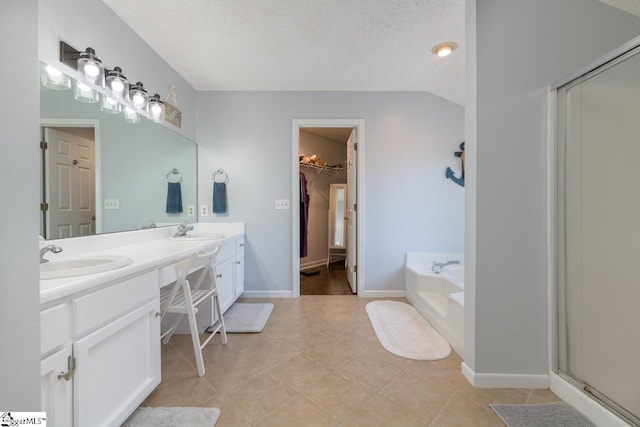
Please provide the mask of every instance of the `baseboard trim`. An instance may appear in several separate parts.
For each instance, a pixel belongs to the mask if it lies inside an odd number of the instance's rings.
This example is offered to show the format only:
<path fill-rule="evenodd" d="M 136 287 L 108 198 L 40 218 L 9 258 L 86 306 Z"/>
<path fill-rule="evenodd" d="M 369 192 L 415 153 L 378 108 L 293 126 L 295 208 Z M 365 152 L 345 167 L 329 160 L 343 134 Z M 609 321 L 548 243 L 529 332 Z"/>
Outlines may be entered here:
<path fill-rule="evenodd" d="M 476 373 L 467 365 L 463 361 L 462 368 L 462 373 L 469 382 L 476 388 L 515 388 L 538 389 L 548 389 L 550 382 L 549 375 L 506 374 L 498 373 Z"/>
<path fill-rule="evenodd" d="M 403 290 L 399 291 L 395 290 L 363 290 L 359 293 L 359 297 L 370 298 L 390 298 L 405 297 L 405 291 Z"/>
<path fill-rule="evenodd" d="M 241 297 L 246 298 L 294 298 L 293 291 L 262 291 L 246 290 L 242 293 Z"/>
<path fill-rule="evenodd" d="M 578 388 L 574 386 L 555 373 L 550 373 L 550 390 L 571 405 L 588 418 L 597 426 L 620 427 L 629 427 L 630 425 L 615 414 L 584 393 Z"/>
<path fill-rule="evenodd" d="M 326 266 L 327 264 L 327 260 L 326 258 L 320 260 L 312 261 L 302 264 L 300 264 L 300 270 L 302 271 L 308 269 L 317 267 L 322 266 Z"/>

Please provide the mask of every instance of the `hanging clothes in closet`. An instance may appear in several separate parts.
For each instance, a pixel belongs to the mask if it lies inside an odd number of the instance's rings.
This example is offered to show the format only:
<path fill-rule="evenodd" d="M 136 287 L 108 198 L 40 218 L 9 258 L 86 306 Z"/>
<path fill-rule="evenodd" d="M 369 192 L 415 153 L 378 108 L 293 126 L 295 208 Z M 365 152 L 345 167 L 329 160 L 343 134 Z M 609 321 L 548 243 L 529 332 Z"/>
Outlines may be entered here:
<path fill-rule="evenodd" d="M 300 172 L 300 220 L 300 257 L 306 257 L 308 254 L 307 242 L 309 202 L 310 198 L 307 189 L 307 180 L 304 173 Z"/>

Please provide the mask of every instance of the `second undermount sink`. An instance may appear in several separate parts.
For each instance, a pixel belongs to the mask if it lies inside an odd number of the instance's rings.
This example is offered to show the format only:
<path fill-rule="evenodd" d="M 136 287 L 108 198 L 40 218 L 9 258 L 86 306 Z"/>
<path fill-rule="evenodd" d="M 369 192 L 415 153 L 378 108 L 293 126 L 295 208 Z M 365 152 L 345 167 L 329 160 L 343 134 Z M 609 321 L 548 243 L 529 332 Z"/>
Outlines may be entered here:
<path fill-rule="evenodd" d="M 173 236 L 170 238 L 176 240 L 189 241 L 212 240 L 220 239 L 225 237 L 225 235 L 219 233 L 203 232 L 189 232 L 183 236 Z"/>
<path fill-rule="evenodd" d="M 132 264 L 133 260 L 127 256 L 117 255 L 105 255 L 103 256 L 96 256 L 76 257 L 42 263 L 40 265 L 40 279 L 52 279 L 79 276 L 114 270 Z"/>

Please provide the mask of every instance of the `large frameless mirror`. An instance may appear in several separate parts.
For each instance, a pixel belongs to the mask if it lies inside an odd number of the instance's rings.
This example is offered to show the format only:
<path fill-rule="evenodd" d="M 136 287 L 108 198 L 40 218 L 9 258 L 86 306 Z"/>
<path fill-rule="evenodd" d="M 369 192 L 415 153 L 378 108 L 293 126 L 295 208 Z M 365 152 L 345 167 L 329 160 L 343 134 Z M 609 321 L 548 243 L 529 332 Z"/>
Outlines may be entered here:
<path fill-rule="evenodd" d="M 138 229 L 196 221 L 197 173 L 197 148 L 195 143 L 162 126 L 142 117 L 137 117 L 137 123 L 131 123 L 124 114 L 105 112 L 100 103 L 79 102 L 71 90 L 56 90 L 41 86 L 41 131 L 43 142 L 42 169 L 41 233 L 47 240 Z M 76 87 L 76 82 L 71 81 L 71 86 Z"/>

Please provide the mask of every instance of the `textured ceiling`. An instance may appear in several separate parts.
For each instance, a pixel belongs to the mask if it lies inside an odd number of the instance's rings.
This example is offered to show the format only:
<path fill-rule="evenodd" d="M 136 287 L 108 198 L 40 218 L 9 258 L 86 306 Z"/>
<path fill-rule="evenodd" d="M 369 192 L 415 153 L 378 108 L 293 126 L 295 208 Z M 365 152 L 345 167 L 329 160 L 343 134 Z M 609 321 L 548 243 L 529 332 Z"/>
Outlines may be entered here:
<path fill-rule="evenodd" d="M 640 0 L 598 0 L 601 2 L 608 5 L 618 9 L 629 13 L 638 17 L 640 17 Z"/>
<path fill-rule="evenodd" d="M 336 91 L 427 91 L 459 104 L 464 104 L 464 0 L 192 0 L 186 1 L 164 0 L 102 0 L 197 90 Z M 455 41 L 459 47 L 449 58 L 438 58 L 431 53 L 431 48 L 442 41 Z"/>

